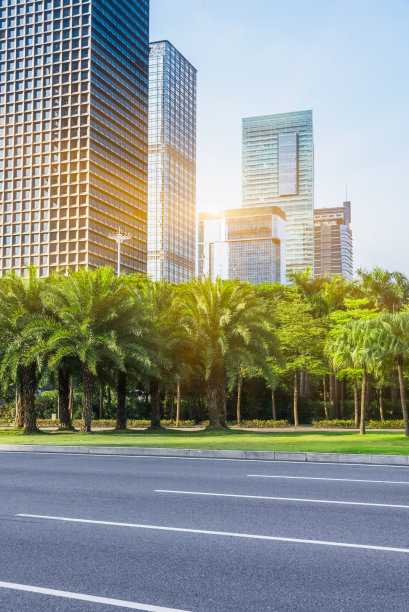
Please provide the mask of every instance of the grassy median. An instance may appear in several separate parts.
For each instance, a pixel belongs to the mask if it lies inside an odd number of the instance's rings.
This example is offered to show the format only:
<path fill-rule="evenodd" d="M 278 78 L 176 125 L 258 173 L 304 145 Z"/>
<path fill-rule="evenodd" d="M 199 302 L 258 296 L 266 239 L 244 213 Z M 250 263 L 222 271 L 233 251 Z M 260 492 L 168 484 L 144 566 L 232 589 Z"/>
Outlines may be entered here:
<path fill-rule="evenodd" d="M 323 432 L 261 432 L 228 430 L 206 431 L 177 431 L 168 429 L 159 432 L 143 431 L 132 431 L 126 432 L 108 431 L 83 434 L 76 432 L 69 433 L 50 431 L 27 435 L 11 430 L 0 431 L 0 444 L 24 444 L 104 446 L 137 446 L 142 447 L 207 449 L 299 451 L 356 453 L 371 454 L 409 454 L 409 440 L 401 432 L 378 432 L 372 431 L 363 436 L 351 431 Z"/>

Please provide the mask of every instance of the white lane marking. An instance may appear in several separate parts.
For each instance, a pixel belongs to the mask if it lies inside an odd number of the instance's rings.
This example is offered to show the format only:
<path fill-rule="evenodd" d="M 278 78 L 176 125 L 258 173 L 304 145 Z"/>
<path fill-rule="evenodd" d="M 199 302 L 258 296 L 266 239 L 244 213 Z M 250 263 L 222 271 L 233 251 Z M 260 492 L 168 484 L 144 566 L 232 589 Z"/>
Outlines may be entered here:
<path fill-rule="evenodd" d="M 27 592 L 82 601 L 90 602 L 136 610 L 147 612 L 188 612 L 172 608 L 156 606 L 115 599 L 88 595 L 84 594 L 58 590 L 27 585 L 5 582 L 0 582 L 0 588 Z"/>
<path fill-rule="evenodd" d="M 30 451 L 2 451 L 0 446 L 0 454 L 30 454 L 47 455 L 55 457 L 55 455 L 72 457 L 79 456 L 106 458 L 114 458 L 118 459 L 122 458 L 143 459 L 172 459 L 181 460 L 204 461 L 218 461 L 254 463 L 266 463 L 270 465 L 283 463 L 293 465 L 317 466 L 322 465 L 326 466 L 347 467 L 356 466 L 354 467 L 391 468 L 398 468 L 409 469 L 409 466 L 402 465 L 384 464 L 355 463 L 333 462 L 323 462 L 284 460 L 243 459 L 222 458 L 185 457 L 146 455 L 119 455 L 105 454 L 83 453 Z"/>
<path fill-rule="evenodd" d="M 356 479 L 338 478 L 318 477 L 296 476 L 270 475 L 254 474 L 248 474 L 247 477 L 254 478 L 264 478 L 287 479 L 309 480 L 330 481 L 352 482 L 363 483 L 392 484 L 403 485 L 409 485 L 409 481 L 394 481 L 376 480 Z"/>
<path fill-rule="evenodd" d="M 17 514 L 18 517 L 78 523 L 132 528 L 171 532 L 199 534 L 232 537 L 247 539 L 306 544 L 349 548 L 404 553 L 409 553 L 409 548 L 401 548 L 381 546 L 348 543 L 283 537 L 262 535 L 240 533 L 234 532 L 215 531 L 187 528 L 181 528 L 140 524 L 125 523 L 106 521 L 97 521 L 95 520 L 48 516 L 44 515 Z"/>
<path fill-rule="evenodd" d="M 182 491 L 174 490 L 154 490 L 154 492 L 161 493 L 184 495 L 218 497 L 237 498 L 282 501 L 298 502 L 305 503 L 332 504 L 341 505 L 364 506 L 405 509 L 409 509 L 409 505 L 387 504 L 377 503 L 344 501 L 302 498 L 281 497 L 271 496 L 236 494 L 213 493 L 205 492 Z"/>

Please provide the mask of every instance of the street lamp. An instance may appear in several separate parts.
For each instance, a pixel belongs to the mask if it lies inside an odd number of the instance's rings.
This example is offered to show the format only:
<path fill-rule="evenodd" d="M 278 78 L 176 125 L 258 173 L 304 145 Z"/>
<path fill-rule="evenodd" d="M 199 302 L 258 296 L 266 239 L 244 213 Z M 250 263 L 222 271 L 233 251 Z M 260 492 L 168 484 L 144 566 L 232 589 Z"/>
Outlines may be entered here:
<path fill-rule="evenodd" d="M 121 267 L 121 244 L 126 241 L 130 240 L 132 237 L 132 235 L 128 233 L 122 233 L 120 229 L 119 229 L 117 233 L 113 233 L 108 235 L 108 237 L 116 242 L 118 246 L 117 255 L 117 275 L 119 276 L 120 275 Z"/>

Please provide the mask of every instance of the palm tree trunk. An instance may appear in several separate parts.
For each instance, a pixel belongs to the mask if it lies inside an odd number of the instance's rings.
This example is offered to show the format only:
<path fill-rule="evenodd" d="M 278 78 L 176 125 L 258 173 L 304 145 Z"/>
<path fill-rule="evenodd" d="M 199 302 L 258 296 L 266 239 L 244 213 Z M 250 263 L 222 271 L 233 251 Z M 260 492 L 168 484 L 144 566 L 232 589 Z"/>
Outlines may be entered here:
<path fill-rule="evenodd" d="M 107 410 L 109 415 L 111 415 L 112 399 L 111 390 L 110 385 L 107 385 Z"/>
<path fill-rule="evenodd" d="M 361 413 L 360 430 L 360 434 L 365 434 L 365 423 L 366 401 L 366 389 L 367 377 L 366 366 L 364 366 L 363 373 L 361 393 Z"/>
<path fill-rule="evenodd" d="M 177 396 L 176 415 L 176 427 L 179 427 L 180 416 L 181 396 L 181 387 L 180 382 L 178 379 L 177 386 Z"/>
<path fill-rule="evenodd" d="M 408 413 L 406 401 L 406 394 L 405 385 L 403 377 L 403 360 L 400 356 L 397 361 L 398 372 L 399 380 L 400 394 L 403 416 L 404 420 L 405 432 L 405 436 L 409 438 L 409 426 Z"/>
<path fill-rule="evenodd" d="M 117 430 L 125 430 L 127 427 L 127 416 L 126 403 L 127 381 L 127 376 L 125 372 L 118 370 L 117 377 L 117 404 L 116 427 Z"/>
<path fill-rule="evenodd" d="M 294 375 L 294 426 L 297 427 L 299 426 L 298 413 L 298 395 L 297 376 L 297 372 L 295 372 Z"/>
<path fill-rule="evenodd" d="M 71 421 L 72 422 L 74 410 L 74 385 L 73 378 L 71 375 L 70 380 L 69 400 L 69 410 Z"/>
<path fill-rule="evenodd" d="M 161 422 L 160 401 L 159 384 L 159 380 L 155 378 L 151 378 L 150 383 L 151 409 L 151 422 L 150 429 L 156 429 L 154 430 L 162 429 Z"/>
<path fill-rule="evenodd" d="M 242 379 L 240 375 L 238 380 L 237 397 L 237 402 L 236 406 L 237 418 L 237 425 L 240 425 L 241 421 L 241 401 L 242 383 Z"/>
<path fill-rule="evenodd" d="M 383 391 L 382 386 L 379 390 L 379 404 L 380 418 L 382 423 L 384 422 L 384 418 L 383 401 Z"/>
<path fill-rule="evenodd" d="M 208 429 L 216 429 L 221 427 L 219 415 L 218 404 L 218 384 L 217 377 L 213 374 L 211 374 L 207 382 L 206 387 L 207 404 L 209 417 L 209 422 Z"/>
<path fill-rule="evenodd" d="M 35 402 L 36 374 L 36 363 L 33 363 L 27 366 L 22 366 L 21 371 L 21 385 L 20 389 L 22 410 L 24 414 L 24 429 L 26 433 L 32 433 L 37 431 L 36 419 Z"/>
<path fill-rule="evenodd" d="M 221 427 L 227 427 L 227 417 L 226 394 L 225 379 L 224 376 L 218 385 L 218 399 L 217 404 L 219 412 L 219 419 Z"/>
<path fill-rule="evenodd" d="M 72 423 L 70 413 L 70 378 L 69 373 L 62 367 L 58 367 L 58 399 L 59 403 L 60 423 L 60 428 L 65 429 L 72 430 Z"/>
<path fill-rule="evenodd" d="M 91 432 L 91 428 L 93 409 L 93 402 L 95 383 L 95 376 L 90 369 L 89 365 L 86 361 L 83 365 L 83 391 L 82 414 L 81 432 Z"/>
<path fill-rule="evenodd" d="M 353 382 L 354 388 L 354 412 L 355 428 L 359 428 L 359 418 L 358 397 L 358 387 L 356 378 L 355 377 Z"/>
<path fill-rule="evenodd" d="M 335 405 L 336 407 L 335 398 L 335 376 L 334 374 L 330 374 L 330 420 L 335 419 L 335 409 L 336 411 Z"/>
<path fill-rule="evenodd" d="M 323 379 L 323 393 L 324 407 L 325 419 L 328 420 L 329 420 L 328 410 L 327 401 L 327 393 L 326 376 L 324 376 Z"/>
<path fill-rule="evenodd" d="M 104 398 L 104 385 L 101 384 L 100 386 L 99 399 L 99 419 L 102 420 L 103 418 Z"/>
<path fill-rule="evenodd" d="M 24 413 L 22 408 L 21 395 L 21 394 L 17 385 L 16 386 L 16 405 L 15 422 L 14 427 L 17 429 L 22 429 L 24 426 Z"/>
<path fill-rule="evenodd" d="M 277 421 L 276 406 L 275 395 L 275 391 L 273 388 L 272 393 L 272 411 L 273 421 Z"/>
<path fill-rule="evenodd" d="M 340 415 L 342 420 L 344 418 L 345 410 L 345 404 L 346 386 L 346 382 L 343 378 L 340 382 Z"/>

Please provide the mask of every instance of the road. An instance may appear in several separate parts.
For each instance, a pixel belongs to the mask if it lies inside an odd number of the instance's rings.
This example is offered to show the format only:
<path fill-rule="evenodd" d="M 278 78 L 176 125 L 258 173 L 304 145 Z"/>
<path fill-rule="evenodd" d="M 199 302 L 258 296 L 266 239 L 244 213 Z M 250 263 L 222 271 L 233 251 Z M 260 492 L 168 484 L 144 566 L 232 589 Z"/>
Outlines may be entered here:
<path fill-rule="evenodd" d="M 37 453 L 0 453 L 0 611 L 35 611 L 98 612 L 131 609 L 159 612 L 180 611 L 194 612 L 337 611 L 409 611 L 409 467 L 170 458 L 41 454 Z"/>

